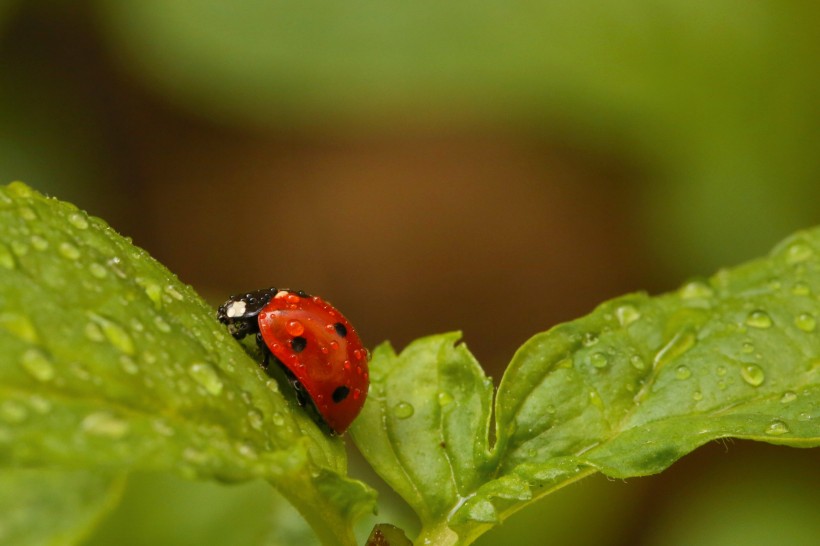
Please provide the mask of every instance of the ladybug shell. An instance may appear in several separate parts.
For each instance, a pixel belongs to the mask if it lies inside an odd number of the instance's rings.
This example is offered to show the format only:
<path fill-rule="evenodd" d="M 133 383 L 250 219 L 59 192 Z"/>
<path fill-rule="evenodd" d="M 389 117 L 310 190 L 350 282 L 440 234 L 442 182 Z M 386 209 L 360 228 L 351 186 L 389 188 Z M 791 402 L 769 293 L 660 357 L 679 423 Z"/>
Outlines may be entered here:
<path fill-rule="evenodd" d="M 293 292 L 281 291 L 263 308 L 258 317 L 259 327 L 263 340 L 271 352 L 299 381 L 312 400 L 318 412 L 332 430 L 338 434 L 343 433 L 359 413 L 367 396 L 369 380 L 367 353 L 353 327 L 339 311 L 319 297 L 303 297 Z"/>

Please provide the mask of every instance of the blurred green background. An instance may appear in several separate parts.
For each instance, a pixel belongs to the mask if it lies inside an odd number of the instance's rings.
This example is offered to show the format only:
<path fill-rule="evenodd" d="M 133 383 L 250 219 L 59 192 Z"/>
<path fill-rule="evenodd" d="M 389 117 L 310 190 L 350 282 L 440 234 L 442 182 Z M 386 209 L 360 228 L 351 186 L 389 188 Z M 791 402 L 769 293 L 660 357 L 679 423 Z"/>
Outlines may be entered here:
<path fill-rule="evenodd" d="M 470 347 L 497 381 L 515 348 L 534 333 L 583 314 L 605 299 L 633 290 L 665 291 L 684 280 L 760 255 L 790 232 L 820 220 L 820 3 L 795 1 L 693 0 L 540 2 L 415 0 L 411 2 L 120 0 L 114 1 L 0 0 L 0 181 L 20 180 L 100 215 L 217 304 L 228 293 L 274 284 L 320 293 L 346 311 L 370 346 L 389 338 L 398 347 L 424 334 L 461 328 Z M 814 544 L 820 533 L 817 452 L 732 442 L 704 447 L 659 476 L 623 483 L 591 478 L 523 511 L 480 540 L 482 546 L 561 544 L 632 545 L 683 544 Z M 168 476 L 134 476 L 121 506 L 88 544 L 306 544 L 300 524 L 263 483 L 232 487 L 191 483 Z M 416 524 L 385 493 L 381 518 Z M 370 476 L 354 458 L 356 475 Z"/>

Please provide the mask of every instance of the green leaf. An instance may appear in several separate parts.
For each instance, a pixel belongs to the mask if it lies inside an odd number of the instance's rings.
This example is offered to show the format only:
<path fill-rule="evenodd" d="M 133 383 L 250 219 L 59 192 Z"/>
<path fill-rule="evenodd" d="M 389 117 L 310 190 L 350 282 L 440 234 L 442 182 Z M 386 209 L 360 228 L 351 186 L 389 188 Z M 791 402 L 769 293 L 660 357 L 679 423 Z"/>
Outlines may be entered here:
<path fill-rule="evenodd" d="M 114 506 L 120 497 L 123 482 L 121 478 L 90 471 L 67 471 L 36 469 L 1 469 L 0 474 L 0 543 L 20 546 L 50 544 L 75 544 L 80 542 L 94 526 L 98 520 Z"/>
<path fill-rule="evenodd" d="M 769 257 L 718 273 L 711 279 L 688 282 L 676 292 L 655 297 L 635 293 L 606 303 L 587 316 L 535 336 L 518 350 L 500 384 L 496 397 L 495 445 L 487 451 L 490 386 L 464 345 L 455 345 L 459 334 L 433 336 L 416 341 L 397 356 L 387 344 L 376 349 L 371 364 L 373 387 L 362 415 L 352 428 L 357 445 L 379 474 L 405 498 L 423 520 L 419 541 L 432 540 L 442 544 L 468 543 L 522 506 L 575 480 L 598 471 L 619 478 L 657 473 L 700 445 L 717 438 L 736 437 L 799 447 L 820 446 L 820 229 L 798 233 L 778 246 Z"/>
<path fill-rule="evenodd" d="M 88 216 L 69 204 L 46 198 L 19 182 L 0 189 L 0 405 L 0 462 L 17 465 L 47 465 L 73 468 L 94 467 L 115 470 L 173 470 L 187 477 L 231 481 L 265 478 L 277 486 L 329 544 L 354 544 L 350 522 L 371 507 L 374 494 L 362 483 L 346 479 L 346 458 L 342 441 L 327 437 L 278 387 L 214 319 L 214 310 L 156 261 L 109 228 L 103 221 Z"/>

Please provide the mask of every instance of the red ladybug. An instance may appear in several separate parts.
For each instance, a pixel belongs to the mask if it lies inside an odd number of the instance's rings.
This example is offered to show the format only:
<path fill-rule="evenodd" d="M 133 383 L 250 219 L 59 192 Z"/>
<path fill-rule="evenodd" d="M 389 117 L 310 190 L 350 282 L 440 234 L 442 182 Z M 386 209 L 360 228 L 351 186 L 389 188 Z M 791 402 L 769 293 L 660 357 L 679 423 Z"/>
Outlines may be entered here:
<path fill-rule="evenodd" d="M 304 406 L 311 403 L 320 418 L 334 434 L 342 434 L 359 413 L 366 399 L 369 384 L 368 353 L 351 324 L 337 309 L 317 296 L 310 296 L 303 291 L 269 288 L 230 297 L 218 310 L 217 317 L 235 338 L 240 339 L 249 334 L 256 334 L 257 343 L 264 353 L 263 367 L 267 369 L 271 359 L 282 367 L 295 389 L 298 402 Z"/>

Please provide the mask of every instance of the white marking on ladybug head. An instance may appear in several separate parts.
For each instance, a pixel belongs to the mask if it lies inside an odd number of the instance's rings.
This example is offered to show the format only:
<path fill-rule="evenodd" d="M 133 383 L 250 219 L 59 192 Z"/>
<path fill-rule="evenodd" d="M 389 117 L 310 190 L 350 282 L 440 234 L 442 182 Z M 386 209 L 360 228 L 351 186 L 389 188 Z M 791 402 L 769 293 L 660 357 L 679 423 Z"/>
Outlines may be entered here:
<path fill-rule="evenodd" d="M 226 310 L 226 317 L 232 318 L 243 315 L 246 310 L 246 302 L 241 300 L 235 301 L 229 304 Z"/>

